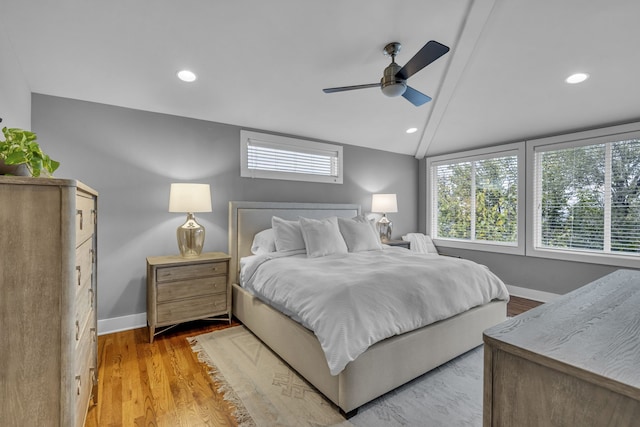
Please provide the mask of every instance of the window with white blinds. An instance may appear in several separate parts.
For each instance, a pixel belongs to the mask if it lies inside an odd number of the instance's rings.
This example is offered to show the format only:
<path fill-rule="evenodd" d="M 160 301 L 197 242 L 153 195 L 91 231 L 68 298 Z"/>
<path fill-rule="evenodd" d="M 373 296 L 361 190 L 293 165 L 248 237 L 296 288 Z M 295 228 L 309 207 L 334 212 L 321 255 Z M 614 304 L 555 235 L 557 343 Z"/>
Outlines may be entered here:
<path fill-rule="evenodd" d="M 341 146 L 293 138 L 247 131 L 242 130 L 241 135 L 241 176 L 255 178 L 279 179 L 342 184 L 343 180 L 343 150 Z"/>
<path fill-rule="evenodd" d="M 428 187 L 429 215 L 429 234 L 439 245 L 464 248 L 472 246 L 483 245 L 483 249 L 500 252 L 523 253 L 522 229 L 519 218 L 521 213 L 519 196 L 524 186 L 524 180 L 519 170 L 524 163 L 524 144 L 512 144 L 508 147 L 502 146 L 500 151 L 476 150 L 472 152 L 460 153 L 455 157 L 448 155 L 428 159 L 429 182 Z"/>
<path fill-rule="evenodd" d="M 597 143 L 570 143 L 536 147 L 535 151 L 535 204 L 536 208 L 535 229 L 535 248 L 587 253 L 640 256 L 640 139 L 634 138 L 619 140 L 601 139 Z"/>

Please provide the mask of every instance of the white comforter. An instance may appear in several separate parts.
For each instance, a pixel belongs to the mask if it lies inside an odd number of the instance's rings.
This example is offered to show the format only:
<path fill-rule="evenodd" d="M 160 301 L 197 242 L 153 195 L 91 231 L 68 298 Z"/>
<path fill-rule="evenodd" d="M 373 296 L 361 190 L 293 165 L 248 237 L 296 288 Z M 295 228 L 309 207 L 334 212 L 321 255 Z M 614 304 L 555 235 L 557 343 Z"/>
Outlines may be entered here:
<path fill-rule="evenodd" d="M 417 254 L 402 248 L 386 248 L 381 250 L 327 256 L 318 258 L 307 258 L 304 251 L 286 254 L 276 253 L 244 258 L 241 263 L 241 285 L 261 299 L 293 318 L 315 333 L 324 351 L 331 374 L 336 375 L 374 343 L 395 335 L 404 333 L 452 316 L 495 299 L 508 300 L 509 296 L 504 283 L 485 267 L 471 261 L 437 255 Z"/>

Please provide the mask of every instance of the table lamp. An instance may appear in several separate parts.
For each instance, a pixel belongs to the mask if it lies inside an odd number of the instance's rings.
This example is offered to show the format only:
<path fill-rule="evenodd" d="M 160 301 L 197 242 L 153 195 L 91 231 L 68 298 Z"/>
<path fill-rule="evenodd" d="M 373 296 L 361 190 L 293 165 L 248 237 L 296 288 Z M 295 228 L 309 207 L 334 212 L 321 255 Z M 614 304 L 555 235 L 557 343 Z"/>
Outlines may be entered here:
<path fill-rule="evenodd" d="M 372 194 L 372 205 L 371 210 L 375 213 L 382 213 L 383 215 L 381 219 L 377 223 L 379 233 L 381 242 L 385 243 L 391 240 L 392 228 L 392 222 L 386 217 L 386 213 L 394 213 L 398 212 L 397 207 L 397 201 L 396 194 Z"/>
<path fill-rule="evenodd" d="M 196 222 L 194 213 L 199 212 L 212 212 L 210 184 L 182 183 L 172 183 L 170 191 L 169 212 L 176 212 L 187 213 L 187 218 L 186 222 L 177 228 L 177 239 L 180 252 L 183 257 L 197 257 L 201 254 L 204 243 L 205 235 L 205 228 Z"/>

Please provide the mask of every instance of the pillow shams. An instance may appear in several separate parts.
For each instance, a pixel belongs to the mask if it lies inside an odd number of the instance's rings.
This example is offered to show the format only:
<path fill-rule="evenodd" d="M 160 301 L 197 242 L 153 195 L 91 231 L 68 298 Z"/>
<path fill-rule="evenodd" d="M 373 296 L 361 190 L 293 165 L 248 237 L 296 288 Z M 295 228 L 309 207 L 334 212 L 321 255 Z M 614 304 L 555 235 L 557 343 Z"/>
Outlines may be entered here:
<path fill-rule="evenodd" d="M 339 230 L 337 218 L 333 217 L 321 220 L 302 218 L 299 219 L 305 245 L 307 250 L 307 256 L 312 258 L 335 254 L 343 254 L 348 252 L 347 246 Z"/>
<path fill-rule="evenodd" d="M 298 250 L 305 249 L 305 242 L 302 235 L 301 224 L 297 221 L 293 221 L 285 220 L 274 215 L 272 218 L 272 227 L 274 232 L 275 242 L 275 247 L 278 252 Z"/>
<path fill-rule="evenodd" d="M 255 255 L 260 255 L 276 251 L 275 238 L 274 232 L 272 228 L 261 231 L 254 236 L 253 242 L 251 248 L 251 252 Z"/>
<path fill-rule="evenodd" d="M 358 216 L 352 219 L 338 218 L 339 229 L 350 252 L 354 252 L 372 250 L 380 250 L 382 247 L 378 236 L 371 222 L 362 216 Z"/>

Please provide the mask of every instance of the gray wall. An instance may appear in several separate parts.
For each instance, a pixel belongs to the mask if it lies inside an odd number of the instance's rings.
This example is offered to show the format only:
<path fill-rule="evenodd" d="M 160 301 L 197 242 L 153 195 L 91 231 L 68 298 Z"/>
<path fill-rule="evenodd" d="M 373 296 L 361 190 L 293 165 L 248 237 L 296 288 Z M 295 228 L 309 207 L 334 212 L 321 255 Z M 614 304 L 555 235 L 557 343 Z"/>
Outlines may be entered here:
<path fill-rule="evenodd" d="M 462 249 L 446 248 L 441 248 L 442 253 L 461 257 L 475 261 L 488 267 L 509 285 L 558 294 L 564 294 L 599 278 L 620 268 L 605 265 L 559 260 L 529 256 L 511 255 Z M 420 223 L 418 228 L 425 232 L 427 228 L 426 219 L 427 202 L 426 197 L 427 174 L 426 167 L 426 159 L 422 159 L 419 167 L 420 195 L 418 219 Z"/>
<path fill-rule="evenodd" d="M 98 260 L 98 318 L 106 319 L 146 312 L 145 258 L 149 256 L 177 254 L 175 229 L 184 222 L 185 215 L 167 212 L 170 182 L 191 182 L 210 183 L 212 191 L 213 212 L 195 215 L 206 228 L 205 251 L 227 251 L 228 202 L 232 200 L 263 201 L 359 203 L 365 212 L 370 210 L 371 194 L 378 192 L 397 193 L 399 213 L 388 215 L 395 225 L 394 236 L 417 230 L 418 224 L 418 161 L 412 157 L 352 146 L 344 146 L 344 181 L 343 185 L 240 178 L 240 127 L 44 95 L 34 94 L 31 101 L 33 127 L 44 151 L 62 164 L 55 177 L 77 179 L 99 191 Z"/>
<path fill-rule="evenodd" d="M 31 93 L 27 83 L 23 76 L 17 57 L 14 52 L 8 37 L 2 25 L 0 25 L 0 116 L 3 120 L 0 127 L 31 129 Z"/>

